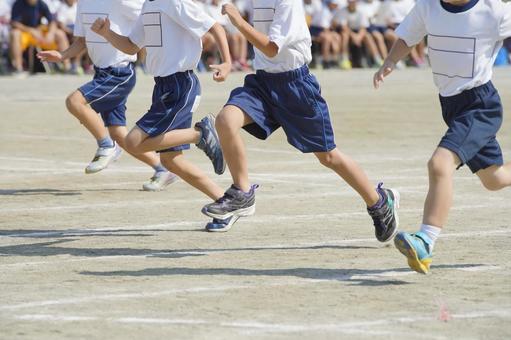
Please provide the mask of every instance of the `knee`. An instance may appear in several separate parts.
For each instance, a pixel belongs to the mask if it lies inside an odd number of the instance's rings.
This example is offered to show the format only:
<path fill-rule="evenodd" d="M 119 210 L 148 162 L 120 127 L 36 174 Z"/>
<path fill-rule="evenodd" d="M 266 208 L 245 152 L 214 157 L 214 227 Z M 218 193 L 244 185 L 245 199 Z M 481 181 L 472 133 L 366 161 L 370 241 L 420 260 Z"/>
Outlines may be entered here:
<path fill-rule="evenodd" d="M 328 168 L 332 168 L 335 166 L 336 162 L 336 158 L 334 152 L 322 152 L 320 153 L 315 153 L 316 156 L 321 164 L 322 165 Z"/>
<path fill-rule="evenodd" d="M 229 119 L 229 114 L 224 110 L 216 117 L 215 126 L 217 130 L 220 134 L 232 133 L 241 128 L 237 126 L 233 120 Z"/>
<path fill-rule="evenodd" d="M 498 191 L 506 187 L 506 185 L 497 180 L 490 180 L 492 181 L 486 180 L 482 180 L 482 183 L 485 188 L 490 191 Z"/>
<path fill-rule="evenodd" d="M 450 171 L 449 167 L 447 163 L 443 158 L 436 155 L 434 155 L 428 162 L 428 170 L 430 178 L 438 178 L 448 176 L 450 175 Z"/>
<path fill-rule="evenodd" d="M 66 98 L 66 106 L 69 112 L 74 113 L 78 107 L 82 104 L 78 94 L 75 92 L 71 94 Z"/>
<path fill-rule="evenodd" d="M 124 148 L 126 151 L 132 154 L 139 154 L 140 152 L 138 149 L 139 145 L 136 139 L 132 138 L 131 139 L 129 134 L 127 137 L 123 138 Z M 112 138 L 114 138 L 115 139 L 117 137 L 112 136 Z"/>

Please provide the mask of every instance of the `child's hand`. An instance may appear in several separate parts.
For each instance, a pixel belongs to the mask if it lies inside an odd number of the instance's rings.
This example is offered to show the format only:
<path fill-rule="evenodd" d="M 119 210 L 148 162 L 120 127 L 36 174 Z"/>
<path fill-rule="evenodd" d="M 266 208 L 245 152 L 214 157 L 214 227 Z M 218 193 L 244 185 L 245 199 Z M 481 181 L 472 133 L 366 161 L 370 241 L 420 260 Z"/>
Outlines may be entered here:
<path fill-rule="evenodd" d="M 394 70 L 396 66 L 394 62 L 388 59 L 386 59 L 384 63 L 380 68 L 375 74 L 373 78 L 373 84 L 376 90 L 377 89 L 378 89 L 381 83 L 383 83 L 385 77 L 386 77 Z"/>
<path fill-rule="evenodd" d="M 104 37 L 107 35 L 110 30 L 110 21 L 107 17 L 106 19 L 99 18 L 95 20 L 95 21 L 91 27 L 91 30 L 97 34 Z"/>
<path fill-rule="evenodd" d="M 215 65 L 210 65 L 210 68 L 214 71 L 213 78 L 216 82 L 221 82 L 225 81 L 231 71 L 232 65 L 229 63 L 221 63 L 223 64 Z"/>
<path fill-rule="evenodd" d="M 61 62 L 63 59 L 61 53 L 57 51 L 53 50 L 51 51 L 42 51 L 38 53 L 37 52 L 37 56 L 41 61 L 46 62 Z"/>
<path fill-rule="evenodd" d="M 222 14 L 228 16 L 231 22 L 234 26 L 239 27 L 244 20 L 236 7 L 232 4 L 224 4 L 222 8 Z"/>

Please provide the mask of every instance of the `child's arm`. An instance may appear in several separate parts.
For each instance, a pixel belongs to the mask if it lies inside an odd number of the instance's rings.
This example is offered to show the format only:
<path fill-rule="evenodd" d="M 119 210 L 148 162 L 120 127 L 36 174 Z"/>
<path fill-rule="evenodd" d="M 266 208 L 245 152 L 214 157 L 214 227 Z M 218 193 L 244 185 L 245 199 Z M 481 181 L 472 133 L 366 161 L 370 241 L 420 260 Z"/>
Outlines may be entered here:
<path fill-rule="evenodd" d="M 210 65 L 211 69 L 215 70 L 213 77 L 214 81 L 220 82 L 225 81 L 231 70 L 232 64 L 230 52 L 226 34 L 224 29 L 219 23 L 215 23 L 210 29 L 209 31 L 213 36 L 218 45 L 219 49 L 222 59 L 223 63 L 218 65 Z"/>
<path fill-rule="evenodd" d="M 42 51 L 37 54 L 37 56 L 40 60 L 50 62 L 60 62 L 67 59 L 70 59 L 78 55 L 86 49 L 85 37 L 77 37 L 68 49 L 62 52 L 56 51 L 55 50 L 49 51 Z"/>
<path fill-rule="evenodd" d="M 128 37 L 120 35 L 116 33 L 110 29 L 110 21 L 107 17 L 106 19 L 98 18 L 93 24 L 91 28 L 92 31 L 106 39 L 109 42 L 117 49 L 124 53 L 131 55 L 137 54 L 141 48 L 132 42 Z"/>
<path fill-rule="evenodd" d="M 388 76 L 395 68 L 395 67 L 398 62 L 409 54 L 413 47 L 409 47 L 403 39 L 398 39 L 394 44 L 389 54 L 380 68 L 374 75 L 373 82 L 375 89 L 378 89 L 381 83 L 383 83 L 384 78 Z"/>
<path fill-rule="evenodd" d="M 259 32 L 246 21 L 244 20 L 239 12 L 235 6 L 231 4 L 225 4 L 222 8 L 222 14 L 227 15 L 232 23 L 246 38 L 252 45 L 263 53 L 268 57 L 271 58 L 275 57 L 278 53 L 279 49 L 278 45 L 270 40 L 268 36 L 260 32 Z"/>

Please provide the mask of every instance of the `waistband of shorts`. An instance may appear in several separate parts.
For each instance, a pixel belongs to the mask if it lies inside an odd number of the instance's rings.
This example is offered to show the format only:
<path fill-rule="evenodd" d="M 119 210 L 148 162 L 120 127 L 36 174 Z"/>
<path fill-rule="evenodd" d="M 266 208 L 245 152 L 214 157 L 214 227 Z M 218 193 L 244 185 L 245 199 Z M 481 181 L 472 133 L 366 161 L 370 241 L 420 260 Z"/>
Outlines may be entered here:
<path fill-rule="evenodd" d="M 121 63 L 104 68 L 99 68 L 101 67 L 94 66 L 95 72 L 102 71 L 110 73 L 122 72 L 126 70 L 126 69 L 130 69 L 130 70 L 134 68 L 134 63 L 130 62 L 126 62 L 128 63 Z"/>
<path fill-rule="evenodd" d="M 256 75 L 268 79 L 286 81 L 292 81 L 297 79 L 301 79 L 309 75 L 310 73 L 308 65 L 304 65 L 296 69 L 290 71 L 277 73 L 271 73 L 261 70 L 256 70 Z"/>
<path fill-rule="evenodd" d="M 174 79 L 175 78 L 181 78 L 188 75 L 193 75 L 195 71 L 191 70 L 187 70 L 189 71 L 177 72 L 167 76 L 165 76 L 159 77 L 161 76 L 154 77 L 155 84 L 156 83 L 162 83 L 167 82 Z"/>
<path fill-rule="evenodd" d="M 439 95 L 440 101 L 443 105 L 447 105 L 453 103 L 458 103 L 462 101 L 464 102 L 469 101 L 473 101 L 477 99 L 478 95 L 486 95 L 495 91 L 492 81 L 488 81 L 488 82 L 484 84 L 474 88 L 466 90 L 456 95 L 446 97 Z"/>

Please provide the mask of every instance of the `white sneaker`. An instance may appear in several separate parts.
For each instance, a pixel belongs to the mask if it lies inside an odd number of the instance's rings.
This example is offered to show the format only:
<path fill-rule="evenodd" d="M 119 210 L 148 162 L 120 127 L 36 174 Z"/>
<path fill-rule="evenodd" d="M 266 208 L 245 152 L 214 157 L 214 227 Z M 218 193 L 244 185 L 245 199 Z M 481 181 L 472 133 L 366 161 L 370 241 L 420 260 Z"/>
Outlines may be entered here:
<path fill-rule="evenodd" d="M 117 160 L 121 156 L 122 150 L 114 141 L 114 147 L 108 148 L 98 148 L 94 158 L 91 162 L 85 169 L 85 174 L 91 174 L 96 173 L 106 168 L 113 162 Z"/>
<path fill-rule="evenodd" d="M 159 171 L 161 172 L 155 172 L 154 176 L 147 182 L 143 184 L 143 191 L 160 191 L 171 184 L 178 180 L 178 176 L 171 172 L 165 172 Z"/>

